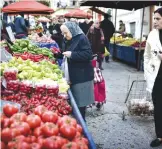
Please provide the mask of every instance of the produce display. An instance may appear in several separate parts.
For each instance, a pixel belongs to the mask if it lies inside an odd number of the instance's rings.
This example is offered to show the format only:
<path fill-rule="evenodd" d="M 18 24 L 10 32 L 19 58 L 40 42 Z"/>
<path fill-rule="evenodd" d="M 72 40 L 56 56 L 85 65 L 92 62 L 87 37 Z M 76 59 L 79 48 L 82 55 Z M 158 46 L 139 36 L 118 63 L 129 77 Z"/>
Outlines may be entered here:
<path fill-rule="evenodd" d="M 40 43 L 55 43 L 55 41 L 50 38 L 52 37 L 46 37 L 48 36 L 44 35 L 41 37 L 39 37 L 39 35 L 34 33 L 34 34 L 29 35 L 28 38 L 32 41 Z"/>
<path fill-rule="evenodd" d="M 23 39 L 19 39 L 17 40 L 16 40 L 14 44 L 11 46 L 10 47 L 10 48 L 14 54 L 27 52 L 31 54 L 38 55 L 42 55 L 48 57 L 50 59 L 55 59 L 52 57 L 54 57 L 52 52 L 47 48 L 40 48 L 36 45 L 32 44 L 29 40 Z"/>
<path fill-rule="evenodd" d="M 28 114 L 22 112 L 18 112 L 18 110 L 16 106 L 10 104 L 6 104 L 3 108 L 3 113 L 1 116 L 1 149 L 74 149 L 88 149 L 88 145 L 89 143 L 87 139 L 83 136 L 82 131 L 83 133 L 83 128 L 79 125 L 75 119 L 75 118 L 68 116 L 59 117 L 57 113 L 51 111 L 46 109 L 44 106 L 38 106 L 38 107 L 34 109 L 32 113 L 28 115 Z"/>
<path fill-rule="evenodd" d="M 115 43 L 123 46 L 133 46 L 131 47 L 139 48 L 140 46 L 140 41 L 134 38 L 128 37 L 122 37 L 120 34 L 119 36 L 115 36 Z M 142 41 L 141 46 L 141 47 L 145 47 L 146 43 L 146 41 Z M 110 40 L 111 43 L 114 43 L 114 35 Z"/>
<path fill-rule="evenodd" d="M 144 98 L 145 99 L 131 99 L 128 105 L 129 112 L 133 115 L 141 116 L 148 115 L 152 115 L 153 113 L 154 107 L 152 102 L 148 101 Z"/>

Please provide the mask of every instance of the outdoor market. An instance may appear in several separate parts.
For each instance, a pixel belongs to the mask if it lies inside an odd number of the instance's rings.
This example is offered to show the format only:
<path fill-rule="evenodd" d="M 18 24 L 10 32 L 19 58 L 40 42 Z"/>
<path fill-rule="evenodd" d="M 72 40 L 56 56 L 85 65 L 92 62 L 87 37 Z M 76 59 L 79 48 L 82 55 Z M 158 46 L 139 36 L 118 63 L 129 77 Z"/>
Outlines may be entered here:
<path fill-rule="evenodd" d="M 76 1 L 66 0 L 3 0 L 1 7 L 1 37 L 0 41 L 1 57 L 0 70 L 1 68 L 1 102 L 0 106 L 1 112 L 1 149 L 115 149 L 119 148 L 124 149 L 150 149 L 154 147 L 160 148 L 162 144 L 162 118 L 161 114 L 162 80 L 162 12 L 161 1 L 90 1 L 80 0 Z"/>

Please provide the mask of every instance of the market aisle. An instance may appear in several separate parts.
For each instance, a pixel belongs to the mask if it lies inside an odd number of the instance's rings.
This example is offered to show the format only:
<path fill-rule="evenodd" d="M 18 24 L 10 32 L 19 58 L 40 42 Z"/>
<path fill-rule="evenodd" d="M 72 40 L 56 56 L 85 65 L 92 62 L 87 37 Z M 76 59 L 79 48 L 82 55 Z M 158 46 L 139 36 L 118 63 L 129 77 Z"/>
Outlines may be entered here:
<path fill-rule="evenodd" d="M 129 84 L 134 80 L 143 80 L 143 72 L 138 72 L 133 68 L 121 63 L 112 61 L 108 64 L 104 63 L 104 69 L 103 74 L 106 82 L 107 94 L 107 104 L 104 105 L 104 109 L 99 112 L 94 108 L 92 110 L 88 108 L 87 115 L 87 121 L 90 132 L 91 132 L 98 147 L 98 149 L 150 149 L 149 144 L 155 135 L 154 130 L 153 117 L 144 118 L 138 117 L 126 116 L 126 121 L 122 121 L 122 113 L 124 110 L 127 114 L 127 108 L 124 103 Z M 161 148 L 156 148 L 159 149 Z"/>

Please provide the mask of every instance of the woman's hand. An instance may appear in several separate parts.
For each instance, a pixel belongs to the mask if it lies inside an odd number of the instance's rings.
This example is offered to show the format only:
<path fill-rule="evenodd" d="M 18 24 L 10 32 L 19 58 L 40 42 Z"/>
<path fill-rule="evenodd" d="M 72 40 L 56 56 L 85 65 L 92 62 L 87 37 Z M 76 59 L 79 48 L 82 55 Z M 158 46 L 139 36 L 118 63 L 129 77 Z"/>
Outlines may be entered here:
<path fill-rule="evenodd" d="M 69 58 L 71 57 L 71 53 L 73 52 L 70 51 L 65 51 L 67 52 L 63 52 L 63 55 Z"/>

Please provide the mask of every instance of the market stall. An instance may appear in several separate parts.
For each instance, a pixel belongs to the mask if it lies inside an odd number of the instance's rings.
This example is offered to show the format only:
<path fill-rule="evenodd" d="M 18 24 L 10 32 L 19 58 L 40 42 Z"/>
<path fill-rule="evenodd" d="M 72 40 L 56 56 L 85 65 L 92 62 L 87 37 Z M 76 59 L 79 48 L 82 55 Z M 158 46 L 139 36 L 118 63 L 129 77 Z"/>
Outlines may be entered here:
<path fill-rule="evenodd" d="M 110 47 L 109 46 L 111 55 L 113 55 L 114 51 L 114 46 L 116 50 L 115 58 L 117 58 L 117 59 L 127 63 L 133 65 L 137 68 L 138 66 L 138 62 L 140 57 L 140 70 L 143 70 L 143 57 L 146 41 L 147 40 L 142 41 L 140 45 L 140 41 L 130 37 L 125 37 L 123 38 L 122 36 L 118 36 L 116 37 L 115 38 L 116 44 L 114 44 L 114 37 L 111 38 Z M 141 54 L 139 58 L 139 49 L 141 50 L 140 54 Z M 141 44 L 141 49 L 140 47 Z"/>
<path fill-rule="evenodd" d="M 13 102 L 19 104 L 19 108 L 12 104 L 3 104 L 3 107 L 1 107 L 3 113 L 1 122 L 2 126 L 2 144 L 9 148 L 12 146 L 18 148 L 23 145 L 28 146 L 28 148 L 39 146 L 39 148 L 44 148 L 53 149 L 53 146 L 57 145 L 56 148 L 61 149 L 62 146 L 66 147 L 70 145 L 92 149 L 96 149 L 96 147 L 84 121 L 82 118 L 73 96 L 66 81 L 63 77 L 63 74 L 53 57 L 53 52 L 46 48 L 41 48 L 34 44 L 30 41 L 26 39 L 19 39 L 14 42 L 13 45 L 9 45 L 9 52 L 12 53 L 12 57 L 6 61 L 1 63 L 1 88 L 2 86 L 1 98 L 5 101 Z M 5 42 L 3 42 L 3 46 L 6 46 Z M 12 119 L 11 123 L 6 123 L 8 122 Z M 10 111 L 7 109 L 13 109 Z M 21 129 L 25 127 L 26 129 Z"/>

